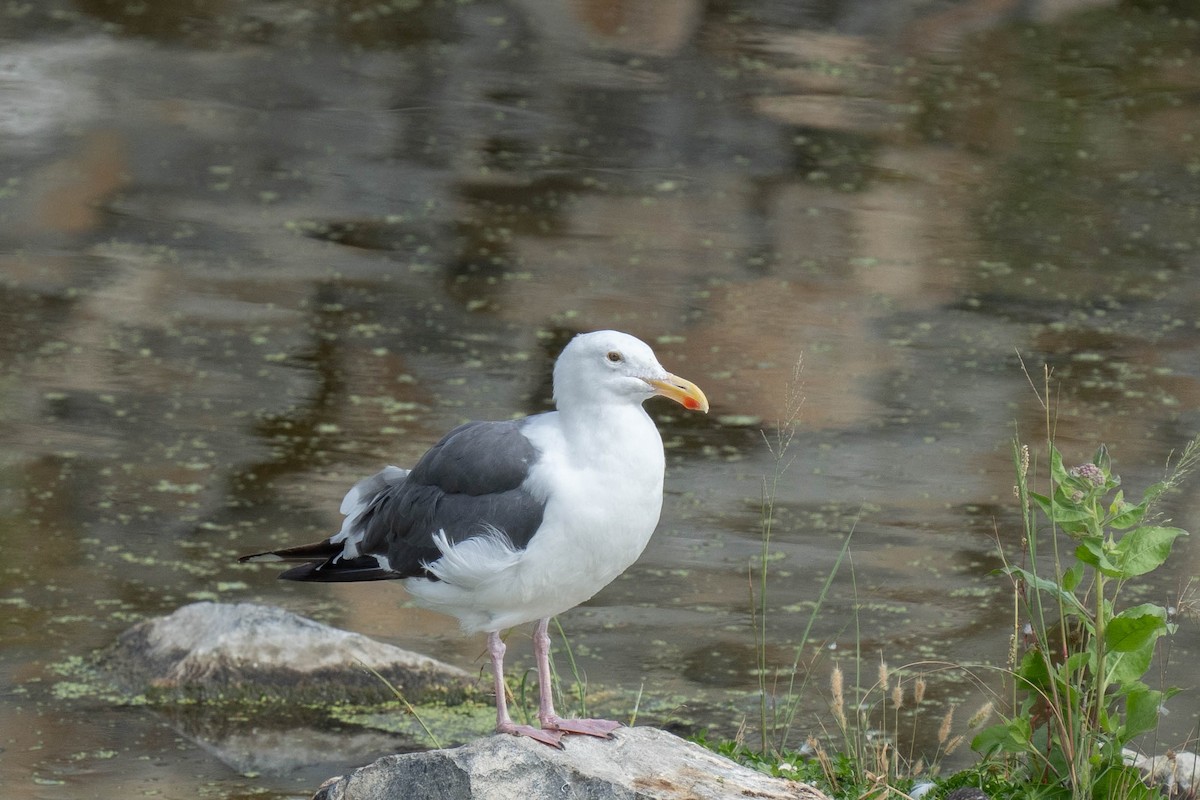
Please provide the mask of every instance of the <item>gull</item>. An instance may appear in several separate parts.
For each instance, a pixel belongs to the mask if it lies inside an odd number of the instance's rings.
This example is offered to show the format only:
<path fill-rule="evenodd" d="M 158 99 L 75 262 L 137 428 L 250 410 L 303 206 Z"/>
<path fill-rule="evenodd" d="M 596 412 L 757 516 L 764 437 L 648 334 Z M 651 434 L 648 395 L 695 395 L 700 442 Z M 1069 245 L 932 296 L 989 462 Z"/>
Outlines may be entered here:
<path fill-rule="evenodd" d="M 301 561 L 278 577 L 286 580 L 333 582 L 399 579 L 417 604 L 457 618 L 466 632 L 485 632 L 494 675 L 498 732 L 528 737 L 560 748 L 563 733 L 608 737 L 620 724 L 603 719 L 564 719 L 556 714 L 552 700 L 549 619 L 587 601 L 636 561 L 654 533 L 662 508 L 665 460 L 661 436 L 642 404 L 651 397 L 664 396 L 691 410 L 708 412 L 708 399 L 694 383 L 667 372 L 646 343 L 624 332 L 598 331 L 574 336 L 556 360 L 553 376 L 554 411 L 513 420 L 469 422 L 451 430 L 409 469 L 390 466 L 352 486 L 341 504 L 342 529 L 322 542 L 243 556 L 240 561 Z M 507 707 L 503 663 L 506 647 L 500 632 L 534 621 L 533 647 L 539 681 L 538 727 L 513 723 Z"/>

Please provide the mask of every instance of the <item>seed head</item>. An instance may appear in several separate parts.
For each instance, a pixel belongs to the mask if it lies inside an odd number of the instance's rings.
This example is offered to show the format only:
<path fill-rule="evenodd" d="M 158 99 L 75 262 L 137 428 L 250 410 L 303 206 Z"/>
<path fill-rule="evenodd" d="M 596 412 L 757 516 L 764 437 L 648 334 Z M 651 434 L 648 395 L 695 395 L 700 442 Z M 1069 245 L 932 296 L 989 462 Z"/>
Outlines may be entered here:
<path fill-rule="evenodd" d="M 990 701 L 985 703 L 968 719 L 968 727 L 972 729 L 978 728 L 981 725 L 991 716 L 993 709 L 993 705 Z"/>
<path fill-rule="evenodd" d="M 938 731 L 937 740 L 939 745 L 943 744 L 948 740 L 953 721 L 953 717 L 955 708 L 952 705 L 947 711 L 944 716 Z"/>
<path fill-rule="evenodd" d="M 844 710 L 845 703 L 844 694 L 843 674 L 839 666 L 835 664 L 831 673 L 832 710 L 836 720 L 843 731 L 847 729 L 848 725 Z"/>

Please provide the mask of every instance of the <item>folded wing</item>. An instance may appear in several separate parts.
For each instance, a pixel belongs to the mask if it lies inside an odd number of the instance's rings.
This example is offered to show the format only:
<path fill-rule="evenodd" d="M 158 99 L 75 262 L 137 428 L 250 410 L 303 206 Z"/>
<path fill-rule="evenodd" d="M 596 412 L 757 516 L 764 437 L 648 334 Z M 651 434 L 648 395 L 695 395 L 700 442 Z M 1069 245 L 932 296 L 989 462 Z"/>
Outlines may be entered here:
<path fill-rule="evenodd" d="M 445 543 L 456 544 L 472 538 L 503 533 L 517 550 L 526 547 L 541 524 L 545 503 L 526 489 L 526 478 L 540 453 L 522 432 L 525 420 L 468 423 L 449 432 L 420 459 L 410 472 L 393 466 L 359 482 L 347 494 L 341 509 L 346 516 L 341 531 L 321 542 L 242 557 L 241 561 L 305 561 L 279 576 L 289 580 L 336 582 L 424 577 L 438 580 L 427 567 L 443 555 L 434 538 L 441 532 Z"/>

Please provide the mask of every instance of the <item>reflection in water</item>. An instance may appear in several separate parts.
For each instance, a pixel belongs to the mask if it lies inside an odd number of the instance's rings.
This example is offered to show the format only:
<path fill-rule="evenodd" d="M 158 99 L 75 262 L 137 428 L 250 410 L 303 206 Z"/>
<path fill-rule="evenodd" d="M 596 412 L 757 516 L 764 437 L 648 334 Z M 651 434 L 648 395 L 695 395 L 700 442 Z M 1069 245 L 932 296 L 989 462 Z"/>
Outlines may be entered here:
<path fill-rule="evenodd" d="M 641 721 L 731 730 L 758 721 L 747 568 L 759 558 L 761 481 L 777 469 L 759 431 L 785 418 L 797 360 L 804 402 L 777 496 L 767 620 L 773 665 L 789 666 L 821 585 L 851 530 L 853 566 L 835 582 L 800 661 L 811 688 L 800 717 L 805 731 L 817 727 L 829 665 L 860 648 L 868 659 L 1002 663 L 1009 637 L 995 538 L 1015 547 L 1007 441 L 1015 427 L 1031 439 L 1044 423 L 1022 369 L 1050 364 L 1061 387 L 1057 439 L 1075 460 L 1106 441 L 1132 490 L 1158 478 L 1166 453 L 1200 431 L 1197 104 L 1194 10 L 1092 2 L 910 4 L 757 2 L 121 3 L 55 1 L 0 11 L 0 318 L 0 542 L 11 556 L 0 570 L 3 782 L 60 798 L 131 784 L 175 796 L 312 789 L 312 776 L 243 778 L 149 711 L 54 700 L 48 664 L 101 647 L 133 620 L 203 597 L 274 602 L 474 669 L 483 643 L 448 634 L 442 617 L 408 608 L 398 587 L 288 587 L 232 562 L 248 541 L 298 541 L 328 533 L 346 485 L 384 463 L 410 464 L 440 431 L 467 418 L 501 418 L 546 408 L 551 360 L 573 331 L 624 327 L 711 391 L 715 414 L 703 422 L 657 407 L 669 452 L 668 497 L 660 532 L 636 568 L 563 623 L 591 684 L 645 695 Z M 1200 640 L 1186 618 L 1161 671 L 1167 684 L 1186 685 Z M 1198 570 L 1195 543 L 1181 542 L 1168 574 L 1138 591 L 1171 599 Z M 1175 699 L 1163 735 L 1173 745 L 1197 729 L 1197 702 L 1186 694 Z M 979 690 L 949 671 L 930 684 L 938 703 L 978 701 Z M 1182 528 L 1200 529 L 1194 484 L 1163 506 Z"/>

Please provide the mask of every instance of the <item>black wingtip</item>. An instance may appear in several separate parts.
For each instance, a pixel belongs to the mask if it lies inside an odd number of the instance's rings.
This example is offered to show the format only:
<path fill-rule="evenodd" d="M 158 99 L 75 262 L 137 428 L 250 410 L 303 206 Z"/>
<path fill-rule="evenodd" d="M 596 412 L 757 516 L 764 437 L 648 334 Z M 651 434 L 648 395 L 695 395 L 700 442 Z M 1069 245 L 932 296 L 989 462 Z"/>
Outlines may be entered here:
<path fill-rule="evenodd" d="M 370 557 L 360 557 L 355 559 L 319 562 L 311 562 L 293 567 L 280 574 L 278 579 L 293 581 L 337 583 L 396 579 L 400 576 L 392 572 L 383 570 L 375 559 Z"/>
<path fill-rule="evenodd" d="M 283 560 L 273 552 L 265 552 L 238 556 L 237 563 L 257 563 Z"/>
<path fill-rule="evenodd" d="M 344 545 L 327 539 L 317 542 L 245 555 L 238 557 L 238 563 L 298 561 L 319 562 L 334 558 L 343 552 Z"/>

